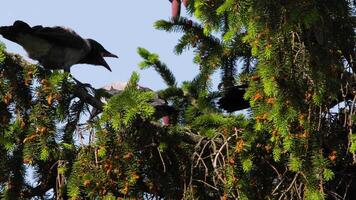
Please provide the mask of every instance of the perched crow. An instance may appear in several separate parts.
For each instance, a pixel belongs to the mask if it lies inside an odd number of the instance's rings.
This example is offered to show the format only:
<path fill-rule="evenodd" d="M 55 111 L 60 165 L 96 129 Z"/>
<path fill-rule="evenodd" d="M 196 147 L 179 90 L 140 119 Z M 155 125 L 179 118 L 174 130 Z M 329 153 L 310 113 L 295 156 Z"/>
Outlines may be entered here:
<path fill-rule="evenodd" d="M 248 108 L 250 107 L 249 102 L 243 98 L 246 91 L 247 85 L 242 85 L 238 86 L 235 86 L 227 88 L 222 92 L 222 97 L 218 100 L 219 108 L 226 110 L 228 112 L 232 112 Z"/>
<path fill-rule="evenodd" d="M 155 112 L 154 116 L 157 118 L 162 118 L 165 125 L 169 125 L 169 115 L 173 115 L 176 111 L 173 107 L 168 105 L 166 101 L 162 99 L 156 94 L 150 103 L 150 105 L 154 107 L 155 108 Z M 121 82 L 117 82 L 103 87 L 104 90 L 111 95 L 115 95 L 121 93 L 125 88 L 127 84 L 128 83 Z M 151 89 L 146 87 L 140 86 L 137 88 L 143 91 L 152 91 Z"/>
<path fill-rule="evenodd" d="M 103 46 L 93 39 L 84 39 L 76 33 L 73 30 L 61 27 L 44 27 L 39 25 L 37 26 L 31 27 L 26 23 L 22 21 L 15 21 L 12 26 L 4 26 L 0 27 L 0 33 L 3 37 L 20 45 L 26 50 L 30 58 L 38 61 L 44 67 L 48 69 L 63 69 L 69 72 L 72 65 L 82 63 L 97 65 L 101 65 L 111 71 L 110 67 L 106 62 L 103 57 L 113 57 L 117 58 L 117 56 L 106 50 Z"/>

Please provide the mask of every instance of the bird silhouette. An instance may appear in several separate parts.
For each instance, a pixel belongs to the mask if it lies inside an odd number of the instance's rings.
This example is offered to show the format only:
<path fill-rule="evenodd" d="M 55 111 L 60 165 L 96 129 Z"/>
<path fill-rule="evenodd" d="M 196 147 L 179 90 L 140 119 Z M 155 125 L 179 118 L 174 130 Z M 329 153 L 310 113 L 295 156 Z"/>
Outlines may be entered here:
<path fill-rule="evenodd" d="M 226 88 L 222 93 L 222 97 L 218 100 L 219 108 L 220 108 L 230 113 L 236 111 L 245 109 L 250 107 L 249 101 L 245 100 L 244 96 L 246 92 L 247 85 L 237 85 L 239 86 L 234 86 Z"/>
<path fill-rule="evenodd" d="M 30 27 L 27 23 L 18 20 L 11 26 L 0 26 L 0 34 L 5 38 L 22 46 L 27 52 L 29 57 L 40 62 L 39 63 L 46 69 L 62 69 L 65 71 L 69 72 L 72 65 L 83 63 L 84 64 L 100 65 L 111 71 L 110 67 L 104 59 L 104 57 L 112 57 L 119 58 L 115 55 L 106 50 L 100 43 L 92 39 L 84 39 L 71 29 L 57 26 L 53 27 L 44 27 L 40 25 Z"/>
<path fill-rule="evenodd" d="M 174 114 L 176 111 L 172 106 L 168 105 L 167 101 L 159 97 L 158 94 L 155 94 L 155 95 L 149 104 L 155 108 L 155 112 L 154 116 L 158 118 L 168 117 L 170 115 Z M 101 88 L 103 89 L 109 94 L 113 96 L 119 94 L 124 91 L 124 90 L 127 85 L 127 83 L 121 82 L 115 82 L 117 83 L 110 84 Z M 142 91 L 149 91 L 153 92 L 153 90 L 149 88 L 138 85 L 138 87 L 137 88 Z"/>

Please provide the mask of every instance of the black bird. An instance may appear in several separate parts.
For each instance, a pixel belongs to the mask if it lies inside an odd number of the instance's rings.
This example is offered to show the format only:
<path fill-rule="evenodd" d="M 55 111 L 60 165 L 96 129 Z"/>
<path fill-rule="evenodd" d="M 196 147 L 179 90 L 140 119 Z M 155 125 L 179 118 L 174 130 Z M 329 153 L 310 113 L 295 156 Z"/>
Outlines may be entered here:
<path fill-rule="evenodd" d="M 22 21 L 15 21 L 12 26 L 4 26 L 0 27 L 0 33 L 3 37 L 20 45 L 27 51 L 29 57 L 40 62 L 39 63 L 47 69 L 63 69 L 69 72 L 72 65 L 83 63 L 88 64 L 105 66 L 104 67 L 111 71 L 110 67 L 106 62 L 103 57 L 113 57 L 117 58 L 118 57 L 108 51 L 98 42 L 92 39 L 84 39 L 71 29 L 57 26 L 53 27 L 44 27 L 40 25 L 31 27 L 26 23 Z"/>
<path fill-rule="evenodd" d="M 247 85 L 240 85 L 238 86 L 234 86 L 226 88 L 222 93 L 222 97 L 218 100 L 219 108 L 226 110 L 228 112 L 232 112 L 248 108 L 250 107 L 249 101 L 248 101 L 243 98 L 246 91 Z"/>

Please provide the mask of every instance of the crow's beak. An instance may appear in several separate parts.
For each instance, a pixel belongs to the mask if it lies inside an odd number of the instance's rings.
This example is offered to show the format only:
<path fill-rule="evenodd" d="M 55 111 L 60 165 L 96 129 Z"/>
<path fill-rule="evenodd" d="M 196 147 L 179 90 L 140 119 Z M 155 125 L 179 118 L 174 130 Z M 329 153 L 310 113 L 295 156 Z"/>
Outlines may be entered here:
<path fill-rule="evenodd" d="M 107 51 L 106 52 L 102 52 L 101 55 L 103 57 L 111 57 L 118 58 L 118 56 Z"/>
<path fill-rule="evenodd" d="M 104 66 L 104 67 L 110 71 L 112 71 L 110 67 L 104 59 L 104 58 L 100 56 L 99 61 L 100 65 Z"/>

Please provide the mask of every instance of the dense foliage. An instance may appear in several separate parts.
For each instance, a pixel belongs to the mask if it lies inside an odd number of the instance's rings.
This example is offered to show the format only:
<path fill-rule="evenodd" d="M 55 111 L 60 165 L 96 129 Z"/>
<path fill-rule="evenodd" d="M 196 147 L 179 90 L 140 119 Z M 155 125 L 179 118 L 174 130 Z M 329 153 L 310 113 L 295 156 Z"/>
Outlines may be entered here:
<path fill-rule="evenodd" d="M 6 52 L 3 45 L 0 48 L 0 196 L 5 199 L 55 198 L 62 199 L 264 199 L 356 199 L 356 130 L 355 24 L 355 1 L 343 0 L 285 1 L 249 0 L 184 0 L 189 15 L 196 17 L 197 23 L 188 18 L 176 16 L 170 20 L 160 20 L 155 23 L 155 28 L 169 32 L 181 32 L 182 36 L 174 50 L 177 55 L 192 48 L 195 55 L 193 62 L 199 67 L 199 74 L 192 80 L 178 83 L 168 68 L 157 55 L 139 47 L 138 52 L 143 60 L 139 65 L 143 69 L 153 67 L 160 75 L 168 87 L 156 93 L 138 88 L 139 75 L 134 72 L 125 89 L 117 95 L 111 96 L 105 92 L 77 82 L 67 73 L 46 70 L 39 66 L 29 64 L 20 57 Z M 216 103 L 231 88 L 240 85 L 248 85 L 245 99 L 249 100 L 251 108 L 239 114 L 226 112 Z M 170 124 L 166 126 L 152 104 L 155 94 L 167 101 L 174 111 L 169 113 Z M 217 90 L 212 88 L 211 75 L 221 71 L 221 83 Z M 29 182 L 24 178 L 30 168 L 36 180 Z M 90 119 L 84 123 L 80 119 L 86 113 L 91 113 Z M 108 99 L 105 104 L 100 101 L 104 97 Z"/>

